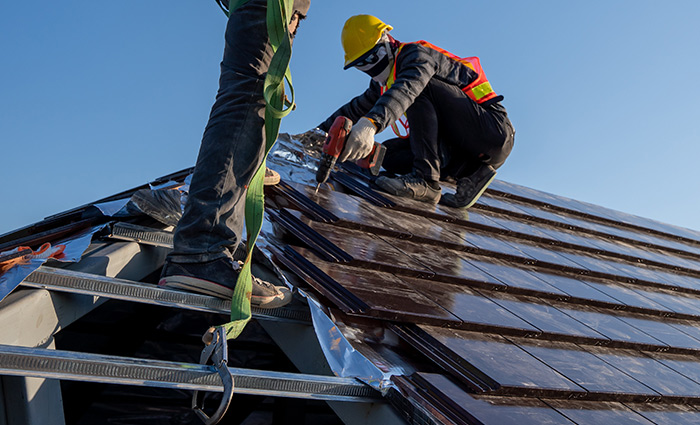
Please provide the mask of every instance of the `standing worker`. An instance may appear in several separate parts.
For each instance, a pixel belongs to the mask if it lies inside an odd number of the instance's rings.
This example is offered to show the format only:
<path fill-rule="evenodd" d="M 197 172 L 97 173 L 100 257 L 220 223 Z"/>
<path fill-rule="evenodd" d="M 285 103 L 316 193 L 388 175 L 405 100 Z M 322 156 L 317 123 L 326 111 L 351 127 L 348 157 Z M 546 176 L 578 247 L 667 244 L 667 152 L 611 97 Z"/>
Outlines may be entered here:
<path fill-rule="evenodd" d="M 345 54 L 345 68 L 354 67 L 368 74 L 372 79 L 367 90 L 343 106 L 318 127 L 327 132 L 337 116 L 346 116 L 355 123 L 339 161 L 356 160 L 367 156 L 372 148 L 375 134 L 381 132 L 405 114 L 409 125 L 409 139 L 388 141 L 384 166 L 388 171 L 406 174 L 397 177 L 379 176 L 374 183 L 388 193 L 430 203 L 437 203 L 441 197 L 440 179 L 450 176 L 457 180 L 456 194 L 443 194 L 441 203 L 454 207 L 467 208 L 473 205 L 496 175 L 496 169 L 502 165 L 512 149 L 515 131 L 501 102 L 503 97 L 496 94 L 487 79 L 477 57 L 460 58 L 425 41 L 404 44 L 394 39 L 389 33 L 393 28 L 372 15 L 356 15 L 347 20 L 342 31 L 341 39 Z"/>
<path fill-rule="evenodd" d="M 246 189 L 256 171 L 263 162 L 265 150 L 264 133 L 266 103 L 263 94 L 263 86 L 273 53 L 268 34 L 266 15 L 268 0 L 249 0 L 231 12 L 225 34 L 225 47 L 217 96 L 204 132 L 183 215 L 175 230 L 173 251 L 168 256 L 161 275 L 160 285 L 193 291 L 230 299 L 240 271 L 239 265 L 232 256 L 241 240 L 243 226 Z M 290 302 L 293 294 L 285 287 L 278 287 L 253 276 L 251 304 L 263 308 L 277 308 Z M 298 24 L 308 13 L 310 0 L 295 0 L 288 32 L 295 35 Z"/>

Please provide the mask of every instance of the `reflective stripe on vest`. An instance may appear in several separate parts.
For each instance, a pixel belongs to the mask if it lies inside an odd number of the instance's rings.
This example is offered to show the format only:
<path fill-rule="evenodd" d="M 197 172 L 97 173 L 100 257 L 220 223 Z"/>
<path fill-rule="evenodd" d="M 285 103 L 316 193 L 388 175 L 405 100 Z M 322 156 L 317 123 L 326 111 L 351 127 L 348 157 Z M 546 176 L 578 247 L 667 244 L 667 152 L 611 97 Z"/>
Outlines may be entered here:
<path fill-rule="evenodd" d="M 396 65 L 398 57 L 403 47 L 407 44 L 419 44 L 425 47 L 433 49 L 454 60 L 468 67 L 477 73 L 477 79 L 461 90 L 471 99 L 480 104 L 496 97 L 497 96 L 486 77 L 481 65 L 478 57 L 474 57 L 462 58 L 455 55 L 426 41 L 422 40 L 411 43 L 402 43 L 397 51 L 394 61 L 393 71 L 389 76 L 386 83 L 386 89 L 389 89 L 394 82 L 396 77 Z"/>

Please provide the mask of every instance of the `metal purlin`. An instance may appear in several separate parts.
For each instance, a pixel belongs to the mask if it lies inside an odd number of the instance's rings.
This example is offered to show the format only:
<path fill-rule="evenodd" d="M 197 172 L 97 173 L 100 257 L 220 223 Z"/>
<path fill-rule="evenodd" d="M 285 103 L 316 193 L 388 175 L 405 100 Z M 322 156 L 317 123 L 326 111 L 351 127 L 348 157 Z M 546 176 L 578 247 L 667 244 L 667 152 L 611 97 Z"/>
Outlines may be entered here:
<path fill-rule="evenodd" d="M 0 344 L 0 372 L 4 375 L 105 383 L 146 387 L 153 387 L 200 391 L 225 392 L 217 365 L 199 364 L 66 351 L 40 348 L 23 347 Z M 368 402 L 382 402 L 381 394 L 371 387 L 353 378 L 284 372 L 247 369 L 227 367 L 228 374 L 236 381 L 236 393 L 305 399 L 363 403 Z M 214 359 L 210 352 L 217 348 L 215 343 L 203 356 Z M 220 356 L 223 356 L 225 345 L 222 339 Z"/>

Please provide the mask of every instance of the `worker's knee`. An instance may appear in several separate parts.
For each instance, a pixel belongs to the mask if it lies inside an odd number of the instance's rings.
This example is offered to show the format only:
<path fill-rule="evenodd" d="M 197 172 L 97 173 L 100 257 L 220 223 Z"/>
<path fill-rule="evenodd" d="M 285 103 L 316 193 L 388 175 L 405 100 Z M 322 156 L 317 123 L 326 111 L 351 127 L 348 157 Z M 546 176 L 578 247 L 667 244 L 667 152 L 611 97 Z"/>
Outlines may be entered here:
<path fill-rule="evenodd" d="M 495 147 L 485 154 L 489 157 L 485 162 L 497 169 L 504 163 L 510 154 L 512 150 L 514 142 L 514 134 L 509 133 L 506 137 L 502 142 L 495 145 Z"/>
<path fill-rule="evenodd" d="M 410 173 L 412 170 L 412 166 L 414 159 L 409 140 L 400 138 L 394 138 L 383 142 L 386 152 L 381 166 L 388 172 L 401 175 Z"/>

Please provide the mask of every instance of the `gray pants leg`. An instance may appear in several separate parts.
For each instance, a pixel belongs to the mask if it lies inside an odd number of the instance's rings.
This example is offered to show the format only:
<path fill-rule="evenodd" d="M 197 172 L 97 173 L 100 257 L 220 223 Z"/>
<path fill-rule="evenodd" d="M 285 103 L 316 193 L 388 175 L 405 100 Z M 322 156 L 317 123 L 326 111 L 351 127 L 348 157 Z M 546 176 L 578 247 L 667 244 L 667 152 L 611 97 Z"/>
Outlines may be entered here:
<path fill-rule="evenodd" d="M 241 239 L 244 220 L 245 190 L 264 157 L 264 113 L 263 84 L 272 54 L 268 39 L 266 24 L 266 0 L 251 0 L 230 16 L 225 35 L 225 46 L 218 93 L 205 129 L 190 188 L 188 199 L 183 216 L 174 232 L 174 251 L 168 256 L 170 261 L 183 263 L 204 262 L 231 256 Z"/>

